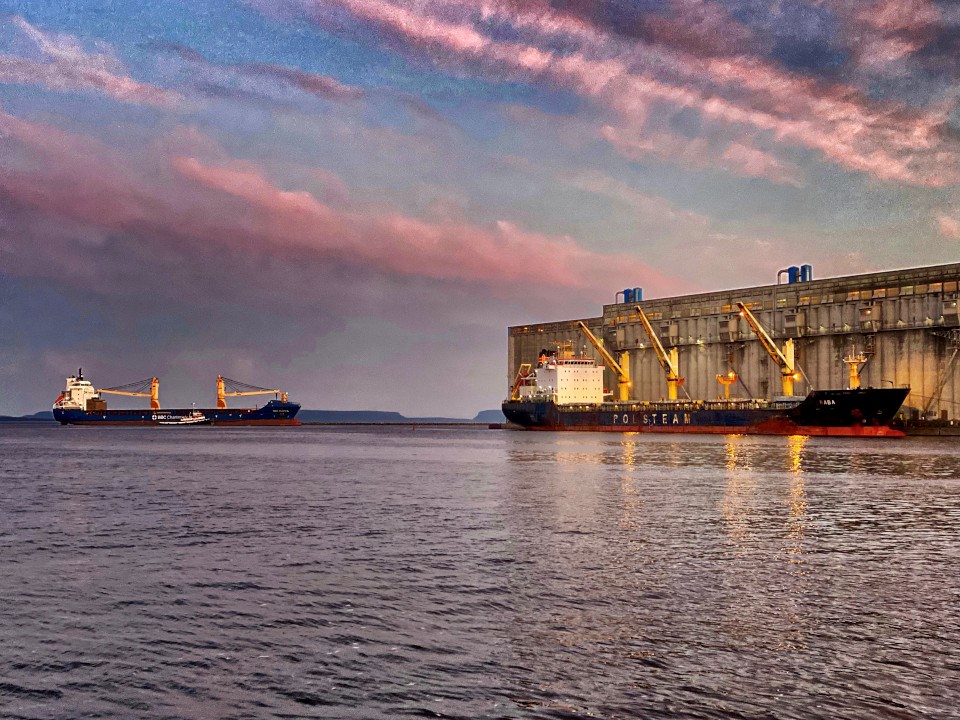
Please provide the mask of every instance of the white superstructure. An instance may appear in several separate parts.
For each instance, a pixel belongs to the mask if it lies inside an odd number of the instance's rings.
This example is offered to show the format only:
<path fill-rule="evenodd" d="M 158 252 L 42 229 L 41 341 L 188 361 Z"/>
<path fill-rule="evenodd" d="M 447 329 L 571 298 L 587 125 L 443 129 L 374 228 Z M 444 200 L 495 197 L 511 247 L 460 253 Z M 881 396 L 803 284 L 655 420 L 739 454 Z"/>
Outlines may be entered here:
<path fill-rule="evenodd" d="M 72 410 L 77 409 L 88 410 L 88 400 L 100 400 L 101 396 L 90 381 L 83 379 L 82 371 L 78 371 L 78 375 L 66 377 L 66 387 L 52 406 L 59 409 Z"/>
<path fill-rule="evenodd" d="M 550 396 L 557 404 L 598 404 L 603 402 L 603 365 L 597 365 L 595 360 L 587 358 L 572 358 L 562 359 L 555 356 L 542 357 L 535 371 L 536 383 L 535 388 L 530 388 L 531 392 L 523 393 L 528 387 L 521 387 L 521 396 L 528 395 Z"/>

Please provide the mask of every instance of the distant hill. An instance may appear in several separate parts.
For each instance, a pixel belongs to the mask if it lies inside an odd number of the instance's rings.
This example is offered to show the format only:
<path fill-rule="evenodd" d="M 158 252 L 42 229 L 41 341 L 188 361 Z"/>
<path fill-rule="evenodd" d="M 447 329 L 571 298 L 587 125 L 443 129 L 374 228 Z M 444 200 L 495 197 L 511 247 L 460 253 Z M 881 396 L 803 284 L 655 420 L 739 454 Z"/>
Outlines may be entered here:
<path fill-rule="evenodd" d="M 296 418 L 303 422 L 334 423 L 399 423 L 410 421 L 397 412 L 379 411 L 348 411 L 326 410 L 311 410 L 301 409 Z"/>
<path fill-rule="evenodd" d="M 397 412 L 379 411 L 363 411 L 301 410 L 297 416 L 300 421 L 306 423 L 455 423 L 473 422 L 482 423 L 504 422 L 505 418 L 500 410 L 486 410 L 479 413 L 473 419 L 463 418 L 435 417 L 407 417 Z"/>
<path fill-rule="evenodd" d="M 461 423 L 465 422 L 492 423 L 504 422 L 505 418 L 500 410 L 485 410 L 480 412 L 473 418 L 420 417 L 410 418 L 397 412 L 364 410 L 354 411 L 332 410 L 304 410 L 298 413 L 297 418 L 303 423 L 412 423 L 416 422 L 431 423 Z M 31 415 L 19 416 L 0 416 L 0 422 L 53 421 L 52 411 L 43 411 Z"/>
<path fill-rule="evenodd" d="M 43 421 L 53 421 L 53 415 L 51 411 L 42 411 L 31 415 L 19 416 L 0 416 L 0 422 L 20 422 Z"/>
<path fill-rule="evenodd" d="M 496 410 L 488 410 L 480 411 L 473 419 L 474 421 L 484 423 L 501 423 L 506 422 L 506 418 L 500 409 Z"/>
<path fill-rule="evenodd" d="M 474 419 L 441 417 L 407 417 L 397 412 L 382 411 L 301 410 L 296 417 L 301 421 L 307 423 L 429 423 L 500 422 L 504 420 L 502 413 L 498 411 L 482 411 Z M 490 420 L 486 419 L 488 413 L 495 413 Z"/>

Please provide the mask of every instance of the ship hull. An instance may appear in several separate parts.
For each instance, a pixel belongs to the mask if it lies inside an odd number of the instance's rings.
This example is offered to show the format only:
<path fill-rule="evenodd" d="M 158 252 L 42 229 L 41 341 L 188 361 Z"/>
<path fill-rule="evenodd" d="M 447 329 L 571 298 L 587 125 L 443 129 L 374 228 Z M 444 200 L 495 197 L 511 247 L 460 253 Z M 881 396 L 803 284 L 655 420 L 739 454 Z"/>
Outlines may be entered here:
<path fill-rule="evenodd" d="M 904 388 L 869 388 L 856 390 L 832 390 L 814 391 L 800 401 L 762 403 L 750 401 L 613 403 L 562 406 L 548 400 L 505 401 L 501 408 L 510 422 L 530 430 L 724 434 L 795 435 L 852 437 L 904 437 L 903 431 L 890 426 L 910 389 Z"/>
<path fill-rule="evenodd" d="M 114 410 L 88 411 L 53 408 L 54 419 L 62 424 L 88 425 L 153 426 L 175 422 L 180 418 L 189 417 L 196 409 L 128 410 Z M 297 403 L 273 400 L 258 408 L 234 408 L 200 409 L 208 422 L 192 424 L 199 425 L 270 426 L 296 426 L 301 424 L 295 417 L 301 406 Z M 190 423 L 181 423 L 185 426 Z"/>

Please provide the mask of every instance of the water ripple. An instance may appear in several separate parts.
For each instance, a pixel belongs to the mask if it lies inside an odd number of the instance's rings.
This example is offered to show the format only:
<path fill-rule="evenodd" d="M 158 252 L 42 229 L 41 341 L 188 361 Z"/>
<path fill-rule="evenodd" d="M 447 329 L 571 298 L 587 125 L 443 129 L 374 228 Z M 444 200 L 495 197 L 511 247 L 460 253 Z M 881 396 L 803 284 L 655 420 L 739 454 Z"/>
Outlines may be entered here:
<path fill-rule="evenodd" d="M 5 490 L 0 511 L 0 718 L 394 718 L 949 718 L 960 704 L 960 446 L 940 439 L 879 442 L 828 439 L 508 433 L 465 429 L 320 428 L 187 430 L 42 428 L 0 427 L 0 468 Z"/>

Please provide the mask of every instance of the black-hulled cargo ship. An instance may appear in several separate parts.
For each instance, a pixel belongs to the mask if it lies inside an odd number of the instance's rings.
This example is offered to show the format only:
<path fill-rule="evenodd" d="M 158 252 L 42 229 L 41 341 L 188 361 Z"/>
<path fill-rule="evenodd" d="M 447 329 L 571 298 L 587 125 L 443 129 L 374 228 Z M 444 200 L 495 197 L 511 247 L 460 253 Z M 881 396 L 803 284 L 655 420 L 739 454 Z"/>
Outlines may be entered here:
<path fill-rule="evenodd" d="M 510 399 L 503 402 L 502 410 L 508 421 L 523 428 L 535 430 L 794 435 L 862 437 L 903 437 L 904 431 L 891 425 L 910 388 L 873 388 L 814 390 L 804 397 L 784 397 L 771 400 L 754 399 L 630 401 L 603 401 L 603 366 L 588 358 L 560 358 L 543 354 L 536 370 L 519 379 Z"/>
<path fill-rule="evenodd" d="M 67 378 L 66 387 L 52 407 L 54 419 L 62 424 L 89 425 L 266 425 L 270 426 L 301 425 L 296 416 L 301 407 L 299 403 L 288 401 L 284 392 L 246 386 L 246 390 L 227 393 L 224 389 L 224 378 L 218 378 L 218 408 L 165 409 L 160 407 L 158 396 L 158 382 L 156 378 L 131 384 L 123 388 L 142 385 L 141 391 L 113 388 L 96 389 L 90 381 L 83 379 L 82 372 Z M 151 409 L 109 409 L 102 397 L 103 392 L 130 396 L 151 398 Z M 227 408 L 225 396 L 254 395 L 274 392 L 280 396 L 257 408 Z"/>
<path fill-rule="evenodd" d="M 890 426 L 898 410 L 909 392 L 908 388 L 867 388 L 852 390 L 814 390 L 803 398 L 771 400 L 666 401 L 652 402 L 609 402 L 591 405 L 577 404 L 560 405 L 547 397 L 505 401 L 502 406 L 503 413 L 510 422 L 528 429 L 633 432 L 700 433 L 793 435 L 864 437 L 903 437 L 903 431 Z"/>

